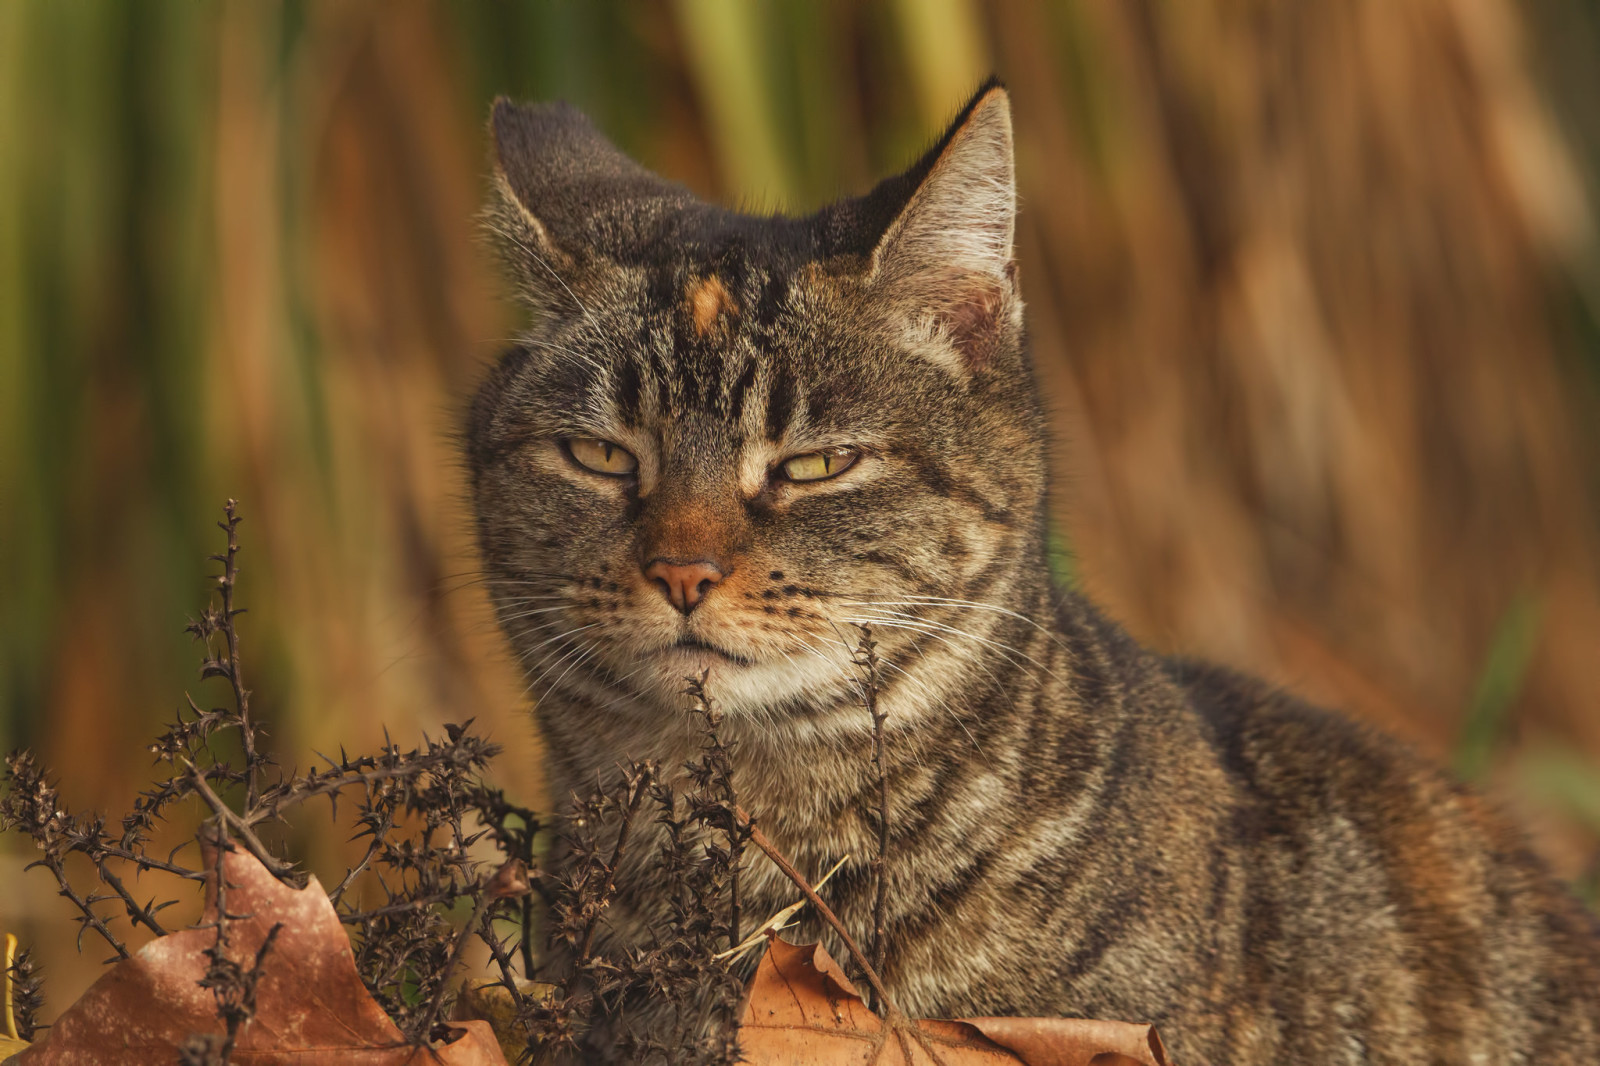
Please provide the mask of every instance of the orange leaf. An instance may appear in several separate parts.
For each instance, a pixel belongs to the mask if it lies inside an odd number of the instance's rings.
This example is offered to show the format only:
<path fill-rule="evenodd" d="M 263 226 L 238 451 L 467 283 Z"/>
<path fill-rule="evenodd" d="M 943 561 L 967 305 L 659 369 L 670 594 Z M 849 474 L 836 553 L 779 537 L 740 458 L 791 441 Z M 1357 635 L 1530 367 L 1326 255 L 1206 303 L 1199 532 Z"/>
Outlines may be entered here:
<path fill-rule="evenodd" d="M 797 946 L 773 937 L 747 992 L 739 1034 L 740 1046 L 747 1062 L 757 1066 L 857 1064 L 864 1066 L 935 1063 L 956 1066 L 1171 1066 L 1152 1027 L 1127 1023 L 1054 1019 L 983 1018 L 950 1021 L 883 1019 L 867 1008 L 839 967 L 820 945 Z"/>
<path fill-rule="evenodd" d="M 505 1061 L 486 1022 L 463 1022 L 464 1036 L 435 1048 L 412 1047 L 359 981 L 348 939 L 333 907 L 315 879 L 301 890 L 282 884 L 249 854 L 237 849 L 224 856 L 228 913 L 247 916 L 229 922 L 230 955 L 249 964 L 274 923 L 283 927 L 263 962 L 254 1019 L 242 1029 L 231 1059 L 240 1066 L 313 1066 L 336 1063 L 381 1066 L 434 1063 L 444 1066 L 505 1066 Z M 6 1066 L 142 1066 L 177 1062 L 177 1050 L 191 1035 L 223 1031 L 211 992 L 196 984 L 206 970 L 204 951 L 216 942 L 213 929 L 190 929 L 153 940 L 131 958 L 116 964 L 59 1017 L 43 1038 L 8 1062 Z M 215 919 L 214 893 L 208 891 L 206 921 Z"/>

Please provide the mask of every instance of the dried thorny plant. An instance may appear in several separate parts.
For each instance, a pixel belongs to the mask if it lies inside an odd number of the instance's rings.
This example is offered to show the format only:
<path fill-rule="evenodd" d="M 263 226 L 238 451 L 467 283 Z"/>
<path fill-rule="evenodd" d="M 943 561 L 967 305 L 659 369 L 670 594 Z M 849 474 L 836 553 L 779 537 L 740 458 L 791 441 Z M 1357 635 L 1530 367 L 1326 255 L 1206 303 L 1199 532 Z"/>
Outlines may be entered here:
<path fill-rule="evenodd" d="M 876 807 L 873 812 L 877 833 L 877 852 L 872 862 L 872 871 L 875 887 L 871 949 L 872 966 L 880 974 L 884 971 L 887 955 L 887 935 L 885 918 L 887 899 L 887 880 L 885 869 L 889 830 L 887 773 L 884 758 L 884 726 L 888 715 L 880 706 L 878 695 L 881 687 L 880 664 L 870 626 L 861 624 L 859 642 L 851 658 L 862 674 L 862 699 L 871 719 L 872 737 L 871 759 L 876 776 Z"/>
<path fill-rule="evenodd" d="M 180 1066 L 224 1066 L 229 1063 L 241 1029 L 254 1016 L 257 990 L 265 961 L 282 929 L 282 923 L 273 924 L 248 965 L 232 953 L 229 926 L 231 922 L 249 916 L 230 913 L 228 905 L 229 884 L 224 874 L 224 857 L 232 848 L 225 825 L 219 820 L 201 831 L 214 833 L 205 843 L 212 860 L 209 864 L 210 884 L 215 895 L 215 917 L 199 927 L 215 929 L 215 941 L 205 952 L 207 966 L 199 985 L 213 993 L 217 1016 L 225 1026 L 223 1034 L 194 1034 L 180 1051 Z"/>
<path fill-rule="evenodd" d="M 218 555 L 217 596 L 187 628 L 203 649 L 200 678 L 227 681 L 224 705 L 204 710 L 192 697 L 149 748 L 163 772 L 113 827 L 99 814 L 72 814 L 32 752 L 9 754 L 0 801 L 0 828 L 29 834 L 41 854 L 38 859 L 76 910 L 80 944 L 91 931 L 114 952 L 108 962 L 129 957 L 131 933 L 168 934 L 160 915 L 174 900 L 136 897 L 128 881 L 149 872 L 212 885 L 214 940 L 201 983 L 214 997 L 223 1032 L 196 1035 L 180 1052 L 191 1066 L 225 1065 L 254 1010 L 257 983 L 273 962 L 274 933 L 249 957 L 233 951 L 222 857 L 228 849 L 243 848 L 283 882 L 300 888 L 308 876 L 296 862 L 270 848 L 262 832 L 320 797 L 336 821 L 344 800 L 363 851 L 327 893 L 352 936 L 356 967 L 367 989 L 413 1043 L 447 1039 L 454 977 L 471 938 L 481 941 L 512 1009 L 510 1022 L 526 1041 L 525 1063 L 579 1052 L 598 1037 L 637 1060 L 703 1065 L 738 1062 L 737 1023 L 743 992 L 738 948 L 748 925 L 739 881 L 747 846 L 754 843 L 783 870 L 848 946 L 881 1011 L 894 1013 L 879 977 L 885 956 L 883 854 L 887 844 L 887 800 L 876 644 L 865 627 L 854 656 L 872 726 L 879 847 L 872 868 L 877 884 L 870 956 L 739 804 L 734 747 L 722 738 L 722 716 L 702 677 L 686 679 L 686 700 L 702 739 L 698 755 L 674 775 L 649 762 L 630 762 L 558 820 L 544 820 L 486 783 L 482 774 L 499 749 L 462 723 L 408 750 L 388 738 L 377 754 L 340 756 L 302 772 L 282 770 L 269 754 L 244 681 L 236 599 L 240 515 L 230 499 L 221 522 L 226 547 Z M 615 949 L 606 935 L 619 869 L 626 863 L 647 863 L 662 883 L 662 915 L 646 948 Z M 150 850 L 175 804 L 197 798 L 210 813 L 199 829 L 200 861 Z M 24 954 L 10 965 L 18 1032 L 32 1036 L 41 1002 L 38 978 Z M 94 874 L 89 888 L 80 888 L 67 869 L 72 855 L 87 861 Z"/>
<path fill-rule="evenodd" d="M 240 514 L 232 499 L 224 508 L 225 549 L 218 554 L 217 596 L 187 628 L 203 649 L 199 676 L 228 682 L 225 704 L 204 710 L 192 697 L 149 748 L 163 772 L 115 826 L 98 813 L 73 814 L 31 751 L 9 754 L 0 804 L 0 828 L 29 834 L 41 854 L 30 866 L 46 867 L 77 912 L 79 943 L 91 931 L 114 952 L 110 961 L 130 957 L 129 937 L 141 928 L 158 937 L 170 932 L 160 916 L 175 900 L 136 897 L 129 882 L 151 871 L 198 883 L 215 874 L 211 862 L 183 862 L 184 847 L 166 855 L 153 850 L 151 841 L 176 805 L 197 798 L 210 813 L 200 831 L 214 857 L 227 848 L 244 848 L 283 882 L 300 887 L 307 877 L 297 863 L 271 850 L 261 832 L 311 800 L 325 797 L 336 820 L 341 798 L 355 806 L 356 838 L 368 841 L 365 852 L 328 893 L 354 935 L 357 967 L 368 988 L 414 1042 L 436 1035 L 460 938 L 447 913 L 467 902 L 485 928 L 506 909 L 521 917 L 518 903 L 500 897 L 481 908 L 498 863 L 474 859 L 473 847 L 483 835 L 505 848 L 529 855 L 540 823 L 479 779 L 498 748 L 463 725 L 446 725 L 444 738 L 425 738 L 421 748 L 402 749 L 389 740 L 378 754 L 340 757 L 302 772 L 282 770 L 267 752 L 243 675 L 236 599 Z M 226 1062 L 239 1029 L 251 1015 L 255 984 L 265 957 L 239 958 L 229 952 L 226 885 L 217 877 L 216 937 L 203 983 L 216 998 L 224 1035 L 194 1043 L 185 1053 L 193 1062 Z M 82 889 L 67 870 L 71 856 L 82 856 L 93 870 L 92 885 Z"/>
<path fill-rule="evenodd" d="M 0 975 L 0 988 L 4 988 L 5 1027 L 0 1034 L 31 1042 L 37 1032 L 45 1028 L 38 1020 L 43 1004 L 41 975 L 27 948 L 19 950 L 16 938 L 8 933 L 5 938 L 4 973 Z"/>
<path fill-rule="evenodd" d="M 738 1062 L 735 1032 L 744 982 L 718 954 L 732 942 L 727 901 L 732 880 L 730 832 L 740 839 L 726 804 L 711 800 L 696 787 L 683 795 L 666 783 L 654 762 L 626 764 L 615 783 L 575 799 L 541 890 L 548 900 L 546 976 L 555 982 L 551 992 L 539 997 L 526 995 L 510 984 L 513 974 L 500 956 L 495 956 L 514 1003 L 515 1022 L 528 1037 L 528 1062 L 567 1052 L 578 1053 L 599 1033 L 635 1061 L 716 1064 Z M 661 831 L 655 853 L 648 858 L 661 879 L 667 918 L 655 930 L 650 948 L 630 951 L 607 951 L 603 934 L 621 865 L 636 860 L 645 821 L 652 814 Z M 688 766 L 691 778 L 716 779 L 703 758 Z"/>

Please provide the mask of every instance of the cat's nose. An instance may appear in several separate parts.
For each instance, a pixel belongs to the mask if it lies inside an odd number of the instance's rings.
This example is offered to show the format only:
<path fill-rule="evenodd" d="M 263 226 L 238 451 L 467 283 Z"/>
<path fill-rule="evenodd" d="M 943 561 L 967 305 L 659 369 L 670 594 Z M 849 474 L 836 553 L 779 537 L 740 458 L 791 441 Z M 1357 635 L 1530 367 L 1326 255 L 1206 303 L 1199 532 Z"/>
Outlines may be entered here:
<path fill-rule="evenodd" d="M 724 578 L 724 572 L 706 560 L 684 562 L 658 557 L 643 568 L 644 576 L 658 585 L 675 608 L 687 615 L 698 605 L 710 589 Z"/>

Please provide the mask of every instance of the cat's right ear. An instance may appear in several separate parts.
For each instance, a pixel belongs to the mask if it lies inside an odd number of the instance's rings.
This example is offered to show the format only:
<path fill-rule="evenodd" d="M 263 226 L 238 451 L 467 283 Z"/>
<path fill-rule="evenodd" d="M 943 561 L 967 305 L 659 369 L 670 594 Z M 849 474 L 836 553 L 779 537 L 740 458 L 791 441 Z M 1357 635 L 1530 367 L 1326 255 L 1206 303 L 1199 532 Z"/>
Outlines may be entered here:
<path fill-rule="evenodd" d="M 992 80 L 976 93 L 935 147 L 907 173 L 881 184 L 867 199 L 896 205 L 897 211 L 872 250 L 867 280 L 883 294 L 886 305 L 899 311 L 911 345 L 964 372 L 984 368 L 999 352 L 1016 347 L 1020 335 L 1022 307 L 1016 284 L 1014 245 L 1016 202 L 1010 104 L 1005 88 Z"/>

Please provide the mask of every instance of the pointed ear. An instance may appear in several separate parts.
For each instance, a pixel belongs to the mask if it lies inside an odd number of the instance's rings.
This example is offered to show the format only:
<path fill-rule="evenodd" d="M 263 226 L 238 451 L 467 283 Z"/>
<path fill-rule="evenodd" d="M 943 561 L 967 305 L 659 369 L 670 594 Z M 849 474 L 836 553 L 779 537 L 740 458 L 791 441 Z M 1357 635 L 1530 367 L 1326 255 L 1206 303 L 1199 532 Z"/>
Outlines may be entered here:
<path fill-rule="evenodd" d="M 1011 118 L 1008 93 L 993 82 L 979 91 L 936 146 L 906 177 L 922 176 L 903 208 L 888 227 L 872 253 L 867 281 L 911 320 L 921 343 L 945 347 L 969 370 L 981 368 L 1020 336 L 1021 308 L 1013 256 L 1016 204 Z"/>
<path fill-rule="evenodd" d="M 482 215 L 483 226 L 494 242 L 520 297 L 539 314 L 560 316 L 582 312 L 568 279 L 577 280 L 580 272 L 575 258 L 559 246 L 540 217 L 528 171 L 534 169 L 540 109 L 519 107 L 504 97 L 495 100 L 490 122 L 495 154 L 490 199 Z"/>
<path fill-rule="evenodd" d="M 693 200 L 687 191 L 648 172 L 611 144 L 580 111 L 565 103 L 520 106 L 500 97 L 493 105 L 491 123 L 495 152 L 492 196 L 484 219 L 523 295 L 537 310 L 559 314 L 581 313 L 580 293 L 594 275 L 653 237 L 662 220 Z"/>

